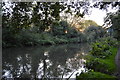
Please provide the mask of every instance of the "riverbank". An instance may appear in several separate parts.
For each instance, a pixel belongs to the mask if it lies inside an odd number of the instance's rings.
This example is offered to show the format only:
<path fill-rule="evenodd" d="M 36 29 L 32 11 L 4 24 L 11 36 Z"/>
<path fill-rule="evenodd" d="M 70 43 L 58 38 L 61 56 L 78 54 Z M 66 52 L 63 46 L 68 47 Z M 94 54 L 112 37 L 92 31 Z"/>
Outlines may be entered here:
<path fill-rule="evenodd" d="M 96 42 L 92 45 L 92 49 L 87 56 L 86 67 L 88 70 L 85 72 L 84 72 L 77 77 L 77 80 L 80 80 L 82 78 L 84 80 L 92 79 L 95 78 L 96 80 L 100 80 L 100 78 L 103 78 L 107 80 L 108 79 L 116 80 L 117 78 L 116 74 L 115 76 L 117 68 L 115 61 L 115 58 L 117 54 L 118 48 L 117 49 L 118 42 L 116 41 L 110 40 L 110 39 L 108 40 L 104 40 Z M 119 60 L 118 58 L 117 60 Z M 101 76 L 103 77 L 100 77 Z"/>
<path fill-rule="evenodd" d="M 81 43 L 82 41 L 82 43 L 87 41 L 85 37 L 84 38 L 79 35 L 71 37 L 68 37 L 72 35 L 67 34 L 55 36 L 47 33 L 40 33 L 42 34 L 36 33 L 24 32 L 18 35 L 14 35 L 14 37 L 8 41 L 4 41 L 3 39 L 2 46 L 3 48 L 14 47 L 18 47 L 27 46 L 25 47 L 32 46 L 47 45 L 53 45 L 60 44 L 75 43 Z M 81 35 L 83 35 L 82 33 Z"/>
<path fill-rule="evenodd" d="M 112 55 L 111 55 L 107 58 L 106 59 L 94 58 L 92 56 L 93 60 L 92 58 L 89 62 L 88 60 L 87 66 L 89 64 L 91 64 L 92 66 L 89 65 L 89 71 L 84 73 L 80 74 L 81 75 L 77 77 L 77 80 L 84 79 L 85 80 L 90 79 L 94 79 L 95 77 L 96 80 L 100 80 L 100 78 L 103 78 L 107 80 L 108 79 L 116 80 L 118 78 L 113 74 L 116 73 L 116 69 L 117 71 L 116 67 L 117 69 L 115 62 L 115 57 L 117 53 L 117 48 L 111 48 Z"/>

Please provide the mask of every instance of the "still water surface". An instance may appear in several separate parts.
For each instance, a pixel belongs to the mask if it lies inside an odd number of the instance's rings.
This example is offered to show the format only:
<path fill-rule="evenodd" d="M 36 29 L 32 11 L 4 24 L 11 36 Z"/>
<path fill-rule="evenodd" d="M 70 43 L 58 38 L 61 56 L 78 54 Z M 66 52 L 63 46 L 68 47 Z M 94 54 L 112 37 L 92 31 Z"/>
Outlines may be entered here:
<path fill-rule="evenodd" d="M 84 64 L 86 60 L 85 61 L 84 57 L 88 52 L 90 49 L 89 45 L 84 43 L 85 44 L 67 44 L 63 45 L 47 46 L 28 47 L 17 48 L 13 48 L 3 49 L 2 61 L 3 71 L 3 77 L 8 78 L 43 78 L 75 78 L 76 76 L 77 75 L 81 73 L 81 71 L 85 71 Z"/>

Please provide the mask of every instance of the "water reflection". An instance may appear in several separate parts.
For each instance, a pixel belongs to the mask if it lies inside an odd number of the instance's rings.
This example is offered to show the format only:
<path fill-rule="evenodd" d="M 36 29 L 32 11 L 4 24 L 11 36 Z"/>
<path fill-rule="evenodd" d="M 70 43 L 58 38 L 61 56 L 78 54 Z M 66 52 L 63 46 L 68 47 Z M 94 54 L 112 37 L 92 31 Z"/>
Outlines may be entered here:
<path fill-rule="evenodd" d="M 87 52 L 88 53 L 89 48 L 88 44 L 68 44 L 70 45 L 66 45 L 50 46 L 39 46 L 39 47 L 15 48 L 3 49 L 3 78 L 32 78 L 30 79 L 39 78 L 43 78 L 41 79 L 48 78 L 76 78 L 74 77 L 82 71 L 85 71 L 84 64 L 86 60 L 84 60 L 84 56 Z"/>

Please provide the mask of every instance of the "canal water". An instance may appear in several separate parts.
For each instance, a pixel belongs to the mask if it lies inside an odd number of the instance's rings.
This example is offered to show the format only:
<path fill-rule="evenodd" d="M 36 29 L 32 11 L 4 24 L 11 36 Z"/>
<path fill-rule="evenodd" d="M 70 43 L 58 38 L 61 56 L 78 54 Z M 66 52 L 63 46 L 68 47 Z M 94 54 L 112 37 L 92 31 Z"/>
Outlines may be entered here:
<path fill-rule="evenodd" d="M 50 79 L 51 78 L 58 78 L 62 79 L 75 78 L 77 74 L 78 76 L 83 70 L 83 73 L 86 69 L 85 68 L 85 63 L 86 61 L 84 57 L 88 53 L 90 49 L 89 44 L 84 43 L 80 44 L 67 44 L 63 45 L 45 46 L 28 47 L 12 48 L 3 49 L 2 54 L 2 73 L 2 77 L 5 78 L 28 78 L 32 79 L 36 78 L 41 79 L 46 78 Z"/>

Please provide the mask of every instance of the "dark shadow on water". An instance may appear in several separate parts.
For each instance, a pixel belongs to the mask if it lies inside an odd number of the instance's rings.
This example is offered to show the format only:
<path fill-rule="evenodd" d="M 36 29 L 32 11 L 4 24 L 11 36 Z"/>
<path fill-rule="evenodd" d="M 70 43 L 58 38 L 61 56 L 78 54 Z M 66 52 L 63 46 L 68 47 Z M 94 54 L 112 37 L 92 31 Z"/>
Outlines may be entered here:
<path fill-rule="evenodd" d="M 85 60 L 84 59 L 85 54 L 87 54 L 89 50 L 90 49 L 88 44 L 68 44 L 64 45 L 48 46 L 31 47 L 17 48 L 13 48 L 3 49 L 3 58 L 2 56 L 3 64 L 2 62 L 3 70 L 3 76 L 1 77 L 8 78 L 43 78 L 75 78 L 76 74 L 79 74 L 80 72 L 85 70 L 84 65 Z"/>

